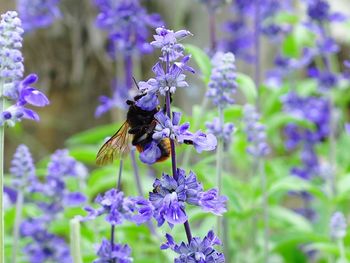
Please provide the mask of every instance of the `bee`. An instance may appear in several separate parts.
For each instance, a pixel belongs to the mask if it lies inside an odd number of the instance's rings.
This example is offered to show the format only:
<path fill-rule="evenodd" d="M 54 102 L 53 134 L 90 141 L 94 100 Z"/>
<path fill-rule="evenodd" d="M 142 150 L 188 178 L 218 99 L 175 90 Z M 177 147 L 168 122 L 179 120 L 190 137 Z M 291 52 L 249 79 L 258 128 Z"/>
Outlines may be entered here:
<path fill-rule="evenodd" d="M 157 122 L 154 116 L 160 109 L 159 107 L 151 111 L 147 111 L 142 109 L 136 105 L 137 101 L 145 95 L 141 94 L 134 97 L 134 101 L 128 100 L 126 102 L 129 106 L 127 113 L 126 120 L 116 133 L 100 148 L 96 158 L 96 164 L 101 165 L 105 165 L 111 163 L 116 159 L 125 156 L 130 150 L 130 140 L 132 145 L 137 147 L 136 148 L 139 152 L 143 152 L 146 146 L 153 141 L 152 138 Z M 169 138 L 164 138 L 157 145 L 161 151 L 161 155 L 156 162 L 160 162 L 168 159 L 171 153 L 170 140 Z"/>

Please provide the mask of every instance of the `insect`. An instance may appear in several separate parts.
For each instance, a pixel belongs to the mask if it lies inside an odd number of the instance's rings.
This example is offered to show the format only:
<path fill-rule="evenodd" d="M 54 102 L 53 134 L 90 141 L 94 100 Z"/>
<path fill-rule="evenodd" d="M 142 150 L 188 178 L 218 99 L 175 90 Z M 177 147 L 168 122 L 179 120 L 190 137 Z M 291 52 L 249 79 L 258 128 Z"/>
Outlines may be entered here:
<path fill-rule="evenodd" d="M 126 102 L 129 106 L 126 119 L 124 123 L 114 135 L 102 146 L 97 155 L 96 162 L 99 165 L 103 165 L 111 163 L 116 159 L 121 157 L 128 153 L 130 149 L 130 139 L 132 145 L 136 146 L 136 147 L 139 152 L 143 152 L 146 146 L 147 145 L 152 142 L 152 136 L 158 121 L 153 117 L 161 108 L 157 108 L 151 111 L 147 111 L 142 109 L 136 105 L 136 101 L 140 99 L 144 95 L 142 94 L 134 97 L 134 101 L 128 100 Z M 170 140 L 166 138 L 160 141 L 157 145 L 161 151 L 161 155 L 157 160 L 157 162 L 164 161 L 169 157 L 171 152 L 170 147 Z"/>

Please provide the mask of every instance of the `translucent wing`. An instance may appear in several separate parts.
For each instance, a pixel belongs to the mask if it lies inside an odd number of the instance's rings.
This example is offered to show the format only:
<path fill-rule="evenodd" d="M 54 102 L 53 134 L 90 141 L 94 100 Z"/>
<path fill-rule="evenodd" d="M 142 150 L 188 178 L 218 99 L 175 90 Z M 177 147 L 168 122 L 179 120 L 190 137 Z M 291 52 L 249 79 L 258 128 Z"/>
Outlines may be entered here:
<path fill-rule="evenodd" d="M 121 157 L 126 154 L 130 149 L 130 145 L 129 147 L 131 136 L 132 135 L 128 133 L 129 128 L 129 124 L 125 121 L 124 123 L 116 133 L 102 146 L 97 155 L 96 160 L 96 164 L 100 165 L 104 165 L 112 163 L 113 161 L 119 157 Z"/>

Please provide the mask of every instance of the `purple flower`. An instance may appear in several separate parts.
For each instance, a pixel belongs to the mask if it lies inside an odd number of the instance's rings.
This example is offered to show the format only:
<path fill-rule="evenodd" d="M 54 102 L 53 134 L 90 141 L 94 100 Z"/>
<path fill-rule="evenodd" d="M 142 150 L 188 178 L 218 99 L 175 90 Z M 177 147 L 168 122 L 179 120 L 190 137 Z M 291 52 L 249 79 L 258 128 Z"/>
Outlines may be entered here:
<path fill-rule="evenodd" d="M 271 151 L 266 141 L 266 137 L 265 126 L 259 122 L 260 117 L 253 105 L 246 104 L 244 107 L 244 116 L 243 120 L 245 124 L 245 133 L 246 131 L 248 141 L 250 144 L 247 149 L 247 152 L 252 155 L 258 157 L 262 157 L 266 155 Z"/>
<path fill-rule="evenodd" d="M 345 127 L 345 131 L 349 134 L 350 134 L 350 123 L 347 123 L 343 126 Z"/>
<path fill-rule="evenodd" d="M 108 263 L 112 262 L 125 263 L 130 263 L 133 261 L 130 254 L 131 254 L 131 250 L 129 246 L 128 245 L 116 244 L 111 244 L 109 240 L 103 239 L 101 244 L 99 248 L 98 247 L 97 256 L 100 257 L 92 262 L 95 263 Z"/>
<path fill-rule="evenodd" d="M 343 213 L 341 212 L 335 212 L 332 217 L 330 223 L 330 233 L 333 238 L 338 239 L 343 239 L 346 235 L 347 224 L 346 219 Z"/>
<path fill-rule="evenodd" d="M 207 128 L 209 133 L 214 135 L 215 137 L 220 139 L 221 137 L 223 140 L 225 149 L 227 149 L 230 144 L 231 144 L 232 140 L 232 134 L 234 130 L 234 124 L 232 123 L 226 123 L 222 125 L 221 127 L 219 118 L 215 118 L 214 117 L 213 122 L 207 122 L 206 125 Z"/>
<path fill-rule="evenodd" d="M 172 62 L 183 56 L 183 53 L 184 49 L 183 45 L 179 44 L 178 41 L 180 41 L 186 37 L 192 35 L 189 31 L 185 30 L 180 30 L 175 32 L 172 30 L 167 29 L 163 27 L 160 27 L 156 29 L 156 31 L 157 35 L 153 35 L 153 36 L 155 40 L 150 43 L 153 47 L 161 49 L 163 56 L 161 59 L 166 61 Z"/>
<path fill-rule="evenodd" d="M 102 195 L 98 195 L 95 200 L 101 207 L 97 209 L 94 209 L 90 207 L 86 207 L 85 210 L 89 213 L 87 217 L 82 220 L 90 220 L 94 219 L 99 216 L 104 214 L 106 215 L 105 219 L 112 225 L 120 225 L 124 220 L 128 220 L 133 222 L 137 224 L 141 224 L 147 221 L 152 217 L 153 209 L 152 205 L 149 201 L 144 199 L 140 197 L 133 197 L 125 198 L 123 192 L 116 189 L 111 189 Z"/>
<path fill-rule="evenodd" d="M 233 101 L 232 96 L 236 91 L 237 88 L 236 77 L 235 56 L 231 53 L 225 53 L 219 52 L 215 54 L 212 60 L 212 65 L 213 65 L 210 82 L 209 83 L 209 89 L 207 95 L 212 101 L 215 105 L 219 107 L 224 108 L 229 104 L 233 104 L 234 100 Z"/>
<path fill-rule="evenodd" d="M 157 144 L 158 143 L 152 142 L 150 144 L 146 145 L 144 149 L 140 154 L 140 159 L 143 163 L 150 164 L 150 165 L 155 163 L 161 156 L 161 151 Z"/>
<path fill-rule="evenodd" d="M 10 172 L 13 177 L 12 182 L 14 187 L 18 189 L 22 189 L 25 185 L 26 186 L 30 188 L 30 182 L 34 179 L 36 175 L 35 172 L 35 168 L 31 154 L 27 146 L 23 145 L 19 145 L 17 148 L 13 158 L 11 164 Z"/>
<path fill-rule="evenodd" d="M 122 54 L 131 55 L 134 51 L 138 51 L 140 53 L 148 53 L 153 50 L 147 42 L 148 34 L 148 28 L 155 28 L 163 25 L 163 22 L 158 14 L 147 14 L 146 9 L 141 6 L 139 0 L 115 1 L 95 0 L 95 5 L 100 9 L 96 21 L 97 26 L 104 30 L 108 31 L 110 40 L 114 49 L 113 53 L 116 51 Z"/>
<path fill-rule="evenodd" d="M 187 245 L 183 242 L 179 244 L 176 244 L 172 236 L 166 233 L 167 242 L 162 245 L 160 249 L 169 249 L 169 248 L 179 255 L 179 257 L 175 258 L 174 262 L 177 263 L 195 262 L 202 263 L 224 263 L 225 259 L 223 254 L 215 250 L 214 246 L 221 245 L 221 241 L 216 237 L 213 231 L 209 231 L 207 235 L 203 240 L 198 237 L 194 237 Z"/>
<path fill-rule="evenodd" d="M 54 21 L 61 17 L 61 13 L 58 6 L 60 0 L 44 0 L 46 1 L 40 0 L 17 0 L 17 8 L 19 12 L 23 25 L 25 32 L 29 32 L 41 28 L 49 27 Z"/>
<path fill-rule="evenodd" d="M 167 174 L 163 174 L 161 179 L 156 179 L 153 185 L 154 189 L 150 194 L 149 199 L 152 203 L 154 207 L 154 216 L 160 227 L 166 220 L 170 226 L 183 223 L 187 220 L 187 216 L 185 212 L 185 203 L 200 206 L 204 211 L 213 213 L 219 215 L 226 211 L 225 207 L 227 198 L 223 196 L 218 196 L 217 189 L 212 189 L 206 192 L 204 191 L 202 185 L 197 180 L 196 175 L 192 172 L 187 176 L 184 170 L 178 169 L 177 173 L 179 178 L 175 179 Z"/>
<path fill-rule="evenodd" d="M 22 54 L 20 50 L 22 46 L 22 37 L 23 31 L 21 21 L 18 17 L 17 12 L 13 11 L 9 11 L 6 13 L 1 15 L 0 28 L 0 59 L 1 63 L 0 68 L 0 77 L 4 82 L 4 95 L 15 100 L 17 92 L 15 85 L 16 82 L 23 77 L 24 68 L 23 63 L 23 58 Z"/>

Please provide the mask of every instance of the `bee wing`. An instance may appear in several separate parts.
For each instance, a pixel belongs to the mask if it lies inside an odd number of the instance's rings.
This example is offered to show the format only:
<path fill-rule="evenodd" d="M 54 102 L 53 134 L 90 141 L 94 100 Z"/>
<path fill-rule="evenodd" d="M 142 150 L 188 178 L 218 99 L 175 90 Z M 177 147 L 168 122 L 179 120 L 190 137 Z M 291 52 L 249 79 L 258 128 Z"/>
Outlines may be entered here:
<path fill-rule="evenodd" d="M 104 165 L 112 163 L 113 161 L 119 157 L 121 157 L 127 153 L 130 149 L 130 145 L 131 134 L 128 133 L 129 129 L 129 125 L 126 121 L 124 123 L 116 133 L 101 147 L 97 155 L 96 160 L 96 164 L 99 165 Z"/>

